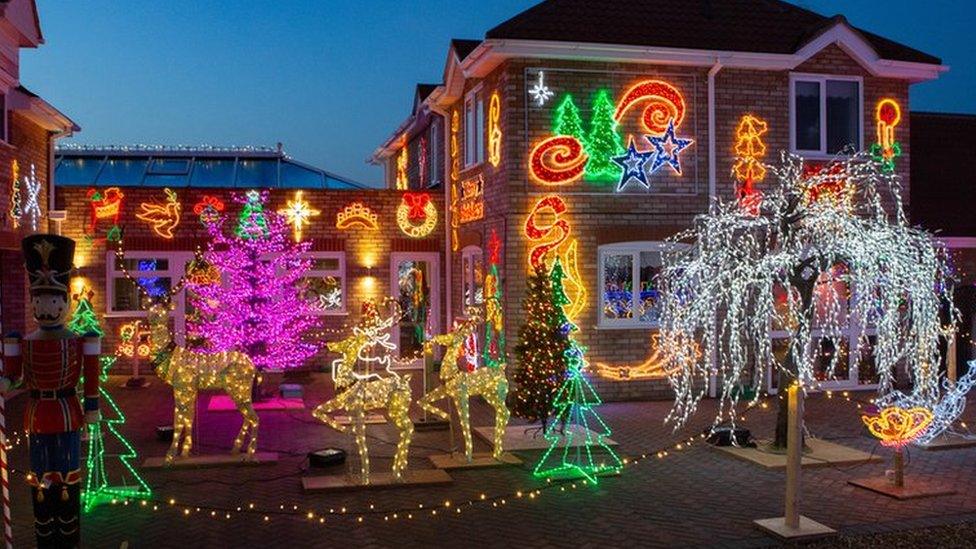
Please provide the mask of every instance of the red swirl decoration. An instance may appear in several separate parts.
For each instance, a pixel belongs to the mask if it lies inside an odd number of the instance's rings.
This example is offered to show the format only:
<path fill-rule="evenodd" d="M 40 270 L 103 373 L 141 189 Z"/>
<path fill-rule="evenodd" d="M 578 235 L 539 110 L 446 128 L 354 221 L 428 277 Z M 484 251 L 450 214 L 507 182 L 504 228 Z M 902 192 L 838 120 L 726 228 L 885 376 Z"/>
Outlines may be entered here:
<path fill-rule="evenodd" d="M 562 135 L 548 138 L 537 144 L 533 149 L 530 156 L 530 168 L 532 176 L 540 183 L 546 185 L 564 185 L 580 177 L 584 172 L 588 158 L 581 143 L 573 136 Z"/>
<path fill-rule="evenodd" d="M 641 115 L 641 120 L 644 131 L 654 134 L 663 134 L 667 129 L 669 121 L 673 118 L 675 128 L 681 125 L 685 112 L 685 104 L 684 99 L 678 89 L 668 83 L 658 80 L 648 80 L 639 82 L 630 88 L 619 101 L 613 119 L 619 123 L 622 118 L 631 107 L 639 103 L 648 102 Z"/>
<path fill-rule="evenodd" d="M 541 262 L 549 251 L 558 247 L 570 235 L 570 227 L 568 221 L 559 218 L 560 214 L 564 213 L 568 210 L 565 201 L 557 195 L 548 195 L 537 202 L 530 212 L 525 222 L 524 232 L 529 241 L 548 241 L 530 248 L 529 263 L 532 269 L 544 264 Z M 553 222 L 547 225 L 538 225 L 536 221 L 537 214 L 548 209 L 554 217 Z M 557 230 L 559 234 L 554 236 Z"/>

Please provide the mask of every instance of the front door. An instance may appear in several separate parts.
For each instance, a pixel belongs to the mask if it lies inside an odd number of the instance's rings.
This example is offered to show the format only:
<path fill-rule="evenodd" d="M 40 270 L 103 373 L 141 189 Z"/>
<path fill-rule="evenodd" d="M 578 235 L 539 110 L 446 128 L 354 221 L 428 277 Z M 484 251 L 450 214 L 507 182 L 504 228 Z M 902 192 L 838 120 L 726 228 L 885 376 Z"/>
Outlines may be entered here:
<path fill-rule="evenodd" d="M 391 286 L 393 295 L 399 302 L 404 314 L 399 323 L 393 329 L 393 338 L 398 347 L 398 355 L 401 361 L 399 367 L 416 368 L 422 367 L 423 343 L 430 337 L 439 333 L 439 254 L 435 252 L 396 252 L 391 254 Z"/>

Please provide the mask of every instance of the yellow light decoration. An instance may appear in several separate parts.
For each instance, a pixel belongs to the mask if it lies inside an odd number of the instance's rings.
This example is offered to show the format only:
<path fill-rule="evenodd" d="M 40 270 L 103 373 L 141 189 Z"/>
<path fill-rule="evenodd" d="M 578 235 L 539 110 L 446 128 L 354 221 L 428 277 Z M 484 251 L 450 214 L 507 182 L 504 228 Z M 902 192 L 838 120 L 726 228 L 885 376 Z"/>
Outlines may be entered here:
<path fill-rule="evenodd" d="M 425 343 L 425 352 L 431 352 L 433 345 L 440 345 L 445 347 L 440 370 L 441 385 L 424 395 L 418 402 L 421 408 L 447 421 L 452 420 L 449 412 L 436 407 L 431 403 L 447 398 L 451 398 L 458 413 L 460 425 L 465 447 L 465 458 L 470 462 L 473 456 L 473 448 L 469 412 L 469 399 L 480 394 L 495 411 L 495 424 L 493 440 L 493 459 L 500 459 L 503 452 L 503 439 L 510 416 L 506 403 L 508 387 L 504 361 L 496 367 L 482 367 L 469 371 L 458 366 L 458 360 L 465 351 L 465 343 L 476 331 L 481 321 L 479 309 L 470 306 L 465 312 L 466 318 L 458 323 L 452 332 L 436 336 Z"/>
<path fill-rule="evenodd" d="M 451 231 L 451 245 L 452 251 L 457 251 L 459 247 L 458 230 L 460 225 L 459 206 L 460 196 L 459 198 L 458 184 L 456 181 L 452 181 L 450 185 L 450 207 L 451 217 L 450 221 Z"/>
<path fill-rule="evenodd" d="M 174 389 L 174 430 L 172 443 L 166 454 L 166 462 L 171 463 L 176 459 L 178 450 L 181 457 L 188 457 L 192 446 L 192 436 L 198 390 L 221 389 L 232 399 L 243 418 L 243 424 L 233 443 L 232 454 L 239 453 L 246 437 L 250 437 L 244 460 L 252 459 L 257 447 L 259 419 L 252 405 L 252 388 L 258 372 L 249 356 L 239 352 L 200 353 L 188 350 L 180 346 L 171 346 L 169 320 L 173 305 L 168 302 L 153 302 L 148 311 L 146 319 L 150 327 L 151 351 L 154 357 L 157 375 Z"/>
<path fill-rule="evenodd" d="M 389 314 L 384 318 L 378 318 L 374 315 L 364 314 L 350 336 L 342 340 L 329 343 L 328 350 L 341 355 L 332 364 L 332 376 L 338 396 L 316 407 L 312 413 L 315 418 L 340 432 L 346 432 L 346 427 L 337 423 L 330 414 L 339 410 L 347 410 L 353 416 L 352 427 L 361 462 L 360 482 L 364 485 L 370 484 L 370 465 L 366 435 L 365 414 L 369 410 L 383 409 L 385 417 L 399 430 L 399 438 L 393 458 L 392 471 L 395 479 L 401 479 L 408 462 L 408 453 L 415 426 L 409 417 L 409 410 L 412 400 L 409 375 L 400 376 L 391 369 L 391 353 L 397 348 L 390 340 L 388 330 L 399 322 L 402 312 L 397 301 L 386 297 L 383 305 L 389 309 Z M 366 364 L 366 371 L 362 373 L 355 371 L 357 362 Z M 386 376 L 372 370 L 374 364 L 382 366 Z M 369 352 L 379 345 L 379 356 L 374 356 Z"/>
<path fill-rule="evenodd" d="M 502 132 L 500 128 L 500 97 L 497 91 L 491 94 L 489 105 L 488 124 L 488 145 L 487 149 L 489 162 L 492 166 L 496 167 L 500 164 L 502 144 Z"/>
<path fill-rule="evenodd" d="M 140 204 L 140 211 L 136 214 L 136 218 L 140 220 L 148 223 L 157 235 L 165 239 L 172 239 L 174 236 L 173 232 L 180 222 L 181 216 L 181 204 L 178 200 L 176 193 L 167 187 L 164 191 L 166 195 L 166 200 L 163 204 L 152 202 L 144 202 Z"/>
<path fill-rule="evenodd" d="M 186 281 L 191 284 L 200 286 L 205 285 L 220 284 L 222 280 L 220 271 L 217 267 L 200 256 L 194 258 L 187 267 L 186 272 Z"/>
<path fill-rule="evenodd" d="M 651 337 L 651 354 L 644 362 L 631 366 L 616 366 L 601 362 L 595 362 L 596 373 L 602 377 L 615 380 L 625 381 L 647 379 L 657 379 L 664 378 L 681 368 L 668 368 L 669 358 L 660 345 L 660 333 L 653 333 Z M 701 351 L 696 345 L 695 357 L 700 359 Z"/>
<path fill-rule="evenodd" d="M 483 197 L 484 179 L 482 174 L 478 174 L 477 176 L 460 181 L 460 192 L 457 198 L 457 211 L 456 215 L 458 224 L 462 224 L 481 219 L 484 217 L 484 202 Z"/>
<path fill-rule="evenodd" d="M 287 223 L 292 226 L 294 240 L 299 243 L 302 239 L 303 227 L 309 225 L 312 217 L 320 215 L 321 211 L 311 207 L 309 203 L 303 199 L 303 190 L 296 190 L 293 199 L 288 201 L 285 208 L 278 210 L 278 213 L 285 216 Z"/>
<path fill-rule="evenodd" d="M 408 153 L 408 145 L 406 133 L 404 134 L 401 139 L 401 147 L 396 162 L 396 179 L 395 181 L 397 190 L 404 190 L 408 188 L 408 164 L 409 160 Z"/>
<path fill-rule="evenodd" d="M 120 325 L 118 333 L 120 342 L 117 350 L 117 354 L 127 357 L 136 357 L 144 358 L 149 356 L 151 349 L 147 342 L 149 339 L 149 332 L 144 329 L 141 321 L 136 320 Z"/>
<path fill-rule="evenodd" d="M 578 239 L 569 239 L 571 227 L 568 221 L 561 216 L 568 210 L 564 199 L 558 195 L 548 195 L 539 200 L 531 209 L 524 225 L 524 234 L 531 244 L 528 259 L 530 272 L 538 265 L 542 265 L 548 273 L 552 262 L 558 256 L 565 267 L 565 278 L 564 286 L 571 303 L 565 308 L 567 318 L 574 320 L 585 307 L 587 295 L 586 287 L 579 272 L 578 249 Z M 542 213 L 552 216 L 549 224 L 542 224 L 537 217 Z"/>
<path fill-rule="evenodd" d="M 881 409 L 877 415 L 862 415 L 862 420 L 872 434 L 886 447 L 902 448 L 913 441 L 923 433 L 933 421 L 934 417 L 930 410 L 920 407 L 915 407 L 906 409 L 894 406 Z"/>
<path fill-rule="evenodd" d="M 396 215 L 397 223 L 403 233 L 412 238 L 423 238 L 430 234 L 436 226 L 437 218 L 437 209 L 428 193 L 404 193 L 401 203 L 397 206 Z M 414 224 L 417 220 L 420 224 Z"/>
<path fill-rule="evenodd" d="M 355 202 L 346 206 L 337 213 L 336 224 L 336 228 L 343 230 L 347 230 L 355 228 L 370 230 L 378 230 L 379 226 L 378 221 L 378 216 L 371 208 L 360 202 Z"/>
<path fill-rule="evenodd" d="M 766 146 L 762 138 L 768 131 L 768 126 L 767 122 L 750 114 L 746 114 L 741 118 L 736 130 L 735 154 L 738 158 L 733 168 L 736 179 L 740 182 L 750 181 L 754 183 L 760 182 L 765 178 L 766 170 L 761 161 L 766 153 Z"/>
<path fill-rule="evenodd" d="M 460 127 L 459 111 L 454 110 L 452 114 L 450 131 L 451 129 L 450 157 L 451 155 L 451 171 L 450 175 L 452 181 L 457 181 L 460 176 L 460 169 L 459 146 L 458 135 Z"/>
<path fill-rule="evenodd" d="M 895 138 L 895 129 L 901 122 L 901 109 L 897 101 L 891 98 L 884 98 L 877 103 L 875 111 L 876 133 L 877 142 L 871 146 L 872 157 L 882 165 L 886 171 L 890 172 L 894 171 L 896 158 L 902 154 L 901 145 Z"/>

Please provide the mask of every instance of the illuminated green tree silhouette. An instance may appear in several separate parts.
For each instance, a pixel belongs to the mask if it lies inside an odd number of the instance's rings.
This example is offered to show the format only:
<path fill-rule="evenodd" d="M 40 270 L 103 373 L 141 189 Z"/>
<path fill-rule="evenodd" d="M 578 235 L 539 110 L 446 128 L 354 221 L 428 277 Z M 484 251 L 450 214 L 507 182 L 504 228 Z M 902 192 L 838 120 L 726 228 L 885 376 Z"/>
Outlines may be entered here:
<path fill-rule="evenodd" d="M 617 131 L 617 123 L 614 119 L 615 107 L 607 90 L 600 90 L 594 100 L 589 133 L 586 143 L 586 150 L 589 157 L 585 170 L 588 179 L 600 181 L 618 181 L 621 174 L 621 167 L 612 161 L 613 157 L 622 155 L 624 150 L 622 145 L 621 138 Z"/>
<path fill-rule="evenodd" d="M 97 334 L 100 338 L 104 333 L 99 322 L 98 317 L 93 308 L 91 302 L 93 294 L 91 290 L 83 290 L 73 296 L 77 303 L 71 318 L 66 327 L 75 334 L 83 336 L 90 334 Z"/>
<path fill-rule="evenodd" d="M 553 135 L 565 135 L 575 137 L 586 149 L 586 139 L 581 116 L 579 110 L 570 94 L 566 94 L 556 108 L 553 123 Z"/>

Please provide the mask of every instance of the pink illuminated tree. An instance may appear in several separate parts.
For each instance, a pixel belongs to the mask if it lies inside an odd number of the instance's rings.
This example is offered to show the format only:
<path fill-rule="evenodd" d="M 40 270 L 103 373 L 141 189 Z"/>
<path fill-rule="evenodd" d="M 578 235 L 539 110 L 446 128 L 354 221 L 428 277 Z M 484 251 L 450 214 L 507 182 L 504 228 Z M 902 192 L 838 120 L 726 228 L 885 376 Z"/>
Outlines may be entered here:
<path fill-rule="evenodd" d="M 199 313 L 188 331 L 204 339 L 206 349 L 214 351 L 236 350 L 248 354 L 260 370 L 281 370 L 300 366 L 320 349 L 321 343 L 306 338 L 306 333 L 320 324 L 312 303 L 303 298 L 304 276 L 311 266 L 311 260 L 307 256 L 311 241 L 293 242 L 290 228 L 281 216 L 263 210 L 267 195 L 253 190 L 246 193 L 236 227 L 228 233 L 223 226 L 224 220 L 209 225 L 210 241 L 203 257 L 221 273 L 222 283 L 188 283 L 190 301 Z"/>

